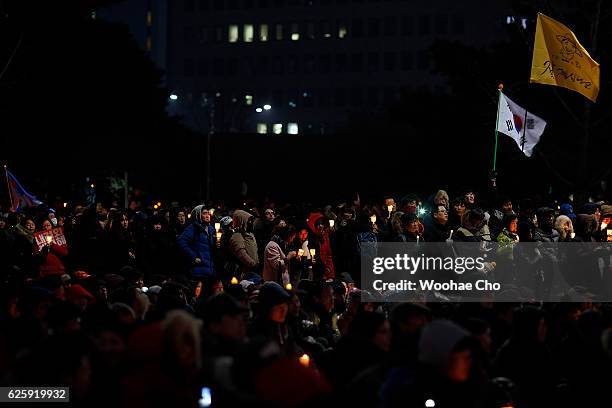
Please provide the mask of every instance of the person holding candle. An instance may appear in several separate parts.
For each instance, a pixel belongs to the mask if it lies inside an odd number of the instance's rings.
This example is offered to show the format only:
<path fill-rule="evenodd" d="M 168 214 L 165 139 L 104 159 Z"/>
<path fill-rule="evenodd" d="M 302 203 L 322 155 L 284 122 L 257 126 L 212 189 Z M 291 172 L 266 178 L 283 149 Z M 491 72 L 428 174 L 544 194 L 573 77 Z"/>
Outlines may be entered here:
<path fill-rule="evenodd" d="M 396 240 L 398 242 L 418 242 L 423 240 L 419 232 L 419 222 L 417 216 L 413 213 L 405 213 L 400 217 L 401 233 L 397 235 Z"/>
<path fill-rule="evenodd" d="M 282 282 L 283 286 L 289 283 L 288 277 L 289 271 L 290 260 L 296 257 L 296 251 L 288 251 L 288 249 L 296 237 L 295 227 L 291 225 L 278 226 L 273 229 L 271 241 L 266 246 L 264 251 L 263 268 L 263 279 L 266 281 Z"/>
<path fill-rule="evenodd" d="M 238 267 L 238 273 L 241 275 L 258 271 L 259 262 L 257 241 L 252 231 L 254 219 L 253 215 L 243 210 L 236 210 L 233 214 L 232 219 L 233 231 L 228 243 L 228 253 Z"/>
<path fill-rule="evenodd" d="M 308 225 L 312 234 L 309 240 L 309 249 L 315 249 L 315 257 L 317 258 L 313 266 L 313 272 L 316 278 L 333 279 L 335 276 L 334 260 L 332 254 L 332 249 L 329 236 L 329 231 L 326 227 L 327 222 L 323 214 L 319 212 L 315 212 L 310 214 L 308 218 Z"/>
<path fill-rule="evenodd" d="M 68 248 L 64 245 L 59 245 L 53 242 L 51 234 L 48 237 L 47 243 L 38 254 L 42 261 L 38 268 L 41 277 L 52 276 L 62 276 L 65 272 L 65 267 L 62 259 L 68 256 Z M 53 226 L 50 220 L 46 219 L 41 223 L 41 231 L 46 231 L 50 233 L 53 228 Z"/>
<path fill-rule="evenodd" d="M 187 258 L 191 264 L 189 270 L 191 277 L 197 280 L 204 278 L 210 278 L 215 276 L 213 253 L 215 249 L 216 242 L 214 226 L 211 223 L 211 219 L 210 212 L 202 205 L 198 205 L 191 212 L 191 222 L 177 239 L 177 246 Z"/>

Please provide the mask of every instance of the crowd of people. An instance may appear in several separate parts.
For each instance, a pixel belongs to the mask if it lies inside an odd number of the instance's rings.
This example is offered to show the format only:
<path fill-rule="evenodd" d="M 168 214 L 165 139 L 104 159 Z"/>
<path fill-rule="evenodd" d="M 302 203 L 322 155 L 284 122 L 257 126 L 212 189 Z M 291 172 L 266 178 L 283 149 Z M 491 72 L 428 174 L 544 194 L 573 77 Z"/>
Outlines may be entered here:
<path fill-rule="evenodd" d="M 103 206 L 53 208 L 42 206 L 0 215 L 0 365 L 3 384 L 13 386 L 68 386 L 72 404 L 89 406 L 174 407 L 300 407 L 345 404 L 367 407 L 568 407 L 612 404 L 607 388 L 612 380 L 612 306 L 601 298 L 612 271 L 608 260 L 601 274 L 589 274 L 590 297 L 581 302 L 545 303 L 525 300 L 513 302 L 429 302 L 426 296 L 421 301 L 396 303 L 360 286 L 361 246 L 374 242 L 496 242 L 507 249 L 517 242 L 603 243 L 610 240 L 612 206 L 605 202 L 561 203 L 502 197 L 480 202 L 474 189 L 466 189 L 452 198 L 443 189 L 422 200 L 412 193 L 397 200 L 390 196 L 373 205 L 362 203 L 357 195 L 336 205 L 322 207 L 242 201 L 240 206 L 198 205 L 189 210 L 176 203 L 167 207 L 132 204 L 128 210 Z M 36 239 L 40 232 L 58 231 L 65 241 Z M 504 277 L 517 283 L 522 276 Z M 536 276 L 536 266 L 525 273 Z"/>

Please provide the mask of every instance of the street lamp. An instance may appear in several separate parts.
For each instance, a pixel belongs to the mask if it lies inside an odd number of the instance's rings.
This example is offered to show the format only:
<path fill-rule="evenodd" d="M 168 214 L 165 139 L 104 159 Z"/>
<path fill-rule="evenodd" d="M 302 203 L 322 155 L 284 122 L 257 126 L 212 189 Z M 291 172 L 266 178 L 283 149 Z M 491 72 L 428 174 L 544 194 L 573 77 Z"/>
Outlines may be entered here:
<path fill-rule="evenodd" d="M 171 95 L 170 93 L 169 99 L 173 101 L 176 101 L 178 99 L 178 95 L 177 95 L 173 93 Z"/>
<path fill-rule="evenodd" d="M 259 107 L 254 110 L 258 113 L 261 113 L 263 111 L 262 108 Z"/>
<path fill-rule="evenodd" d="M 271 109 L 271 105 L 267 104 L 263 106 L 264 111 L 265 110 L 269 110 Z"/>

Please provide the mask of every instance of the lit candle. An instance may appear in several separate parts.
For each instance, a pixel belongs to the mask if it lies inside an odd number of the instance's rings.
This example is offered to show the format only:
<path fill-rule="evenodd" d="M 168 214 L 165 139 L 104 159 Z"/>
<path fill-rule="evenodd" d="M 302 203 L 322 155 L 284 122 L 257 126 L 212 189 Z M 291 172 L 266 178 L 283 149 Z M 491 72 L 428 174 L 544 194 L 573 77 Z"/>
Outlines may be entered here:
<path fill-rule="evenodd" d="M 66 202 L 64 202 L 63 205 L 64 208 L 67 208 L 68 203 Z"/>
<path fill-rule="evenodd" d="M 608 224 L 609 223 L 603 222 L 601 224 L 601 230 L 605 230 L 607 228 Z"/>
<path fill-rule="evenodd" d="M 232 277 L 231 281 L 229 282 L 233 285 L 235 285 L 239 283 L 238 279 L 236 277 Z"/>
<path fill-rule="evenodd" d="M 48 235 L 46 237 L 47 244 L 50 244 L 53 240 L 52 236 Z"/>
<path fill-rule="evenodd" d="M 285 288 L 287 291 L 291 291 L 292 289 L 292 285 L 291 283 L 287 283 L 285 286 Z"/>
<path fill-rule="evenodd" d="M 375 224 L 377 220 L 377 219 L 376 215 L 371 215 L 370 218 L 371 223 Z"/>
<path fill-rule="evenodd" d="M 215 231 L 219 232 L 221 226 L 220 222 L 216 222 L 214 225 L 215 229 Z"/>
<path fill-rule="evenodd" d="M 310 365 L 310 358 L 307 354 L 303 354 L 299 359 L 300 364 L 301 364 L 305 367 L 309 367 Z"/>
<path fill-rule="evenodd" d="M 418 244 L 420 239 L 419 234 L 418 236 L 417 234 L 416 239 L 417 244 Z"/>
<path fill-rule="evenodd" d="M 310 252 L 310 256 L 313 258 L 315 257 L 316 251 L 315 249 L 310 249 L 309 252 Z"/>
<path fill-rule="evenodd" d="M 333 228 L 335 224 L 335 221 L 333 220 L 329 220 L 330 229 L 331 228 Z"/>
<path fill-rule="evenodd" d="M 188 218 L 190 219 L 191 218 L 191 214 L 188 214 L 187 217 Z"/>
<path fill-rule="evenodd" d="M 214 215 L 215 209 L 213 208 L 212 207 L 209 211 L 211 216 Z"/>
<path fill-rule="evenodd" d="M 570 235 L 571 238 L 574 239 L 576 235 L 573 231 Z"/>
<path fill-rule="evenodd" d="M 219 240 L 221 239 L 222 235 L 222 233 L 221 232 L 217 232 L 216 235 L 216 239 Z"/>
<path fill-rule="evenodd" d="M 297 255 L 299 257 L 300 257 L 304 255 L 304 250 L 300 248 L 299 250 L 298 248 Z"/>
<path fill-rule="evenodd" d="M 393 210 L 393 205 L 388 205 L 387 208 L 387 209 L 390 214 Z"/>

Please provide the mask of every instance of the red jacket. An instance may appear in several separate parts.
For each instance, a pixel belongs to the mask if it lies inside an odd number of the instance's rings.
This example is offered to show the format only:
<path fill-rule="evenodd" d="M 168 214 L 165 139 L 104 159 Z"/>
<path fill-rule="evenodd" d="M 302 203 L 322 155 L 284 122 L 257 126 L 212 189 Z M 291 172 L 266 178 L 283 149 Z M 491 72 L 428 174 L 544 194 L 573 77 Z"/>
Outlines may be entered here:
<path fill-rule="evenodd" d="M 308 219 L 308 225 L 310 229 L 318 238 L 318 248 L 314 248 L 319 252 L 314 256 L 318 256 L 325 267 L 326 270 L 324 278 L 327 279 L 331 279 L 335 278 L 335 271 L 333 261 L 332 250 L 328 230 L 324 229 L 321 235 L 318 235 L 318 232 L 315 227 L 317 220 L 324 218 L 324 214 L 318 213 L 311 213 Z M 311 242 L 308 247 L 313 248 Z"/>
<path fill-rule="evenodd" d="M 60 258 L 65 258 L 68 254 L 67 247 L 51 243 L 49 250 L 46 255 L 43 263 L 39 267 L 39 272 L 42 277 L 56 275 L 63 275 L 65 272 L 65 268 L 63 263 Z"/>

